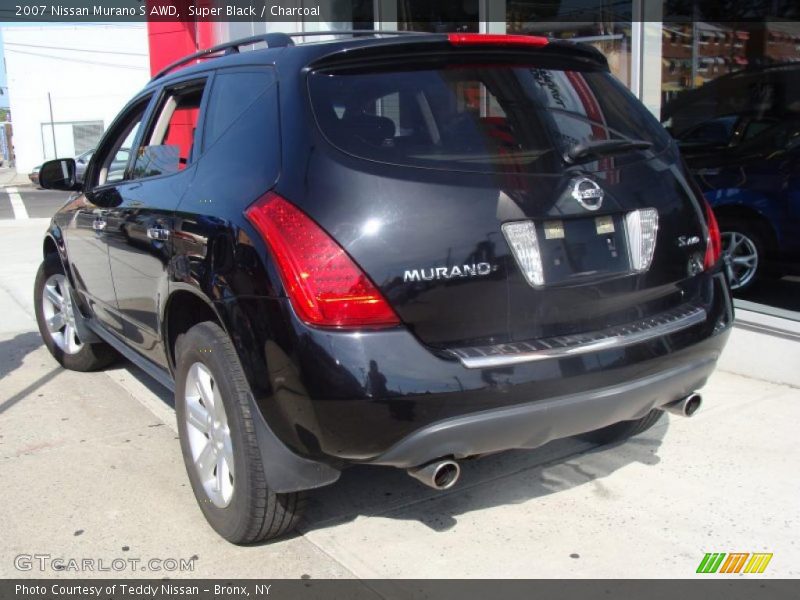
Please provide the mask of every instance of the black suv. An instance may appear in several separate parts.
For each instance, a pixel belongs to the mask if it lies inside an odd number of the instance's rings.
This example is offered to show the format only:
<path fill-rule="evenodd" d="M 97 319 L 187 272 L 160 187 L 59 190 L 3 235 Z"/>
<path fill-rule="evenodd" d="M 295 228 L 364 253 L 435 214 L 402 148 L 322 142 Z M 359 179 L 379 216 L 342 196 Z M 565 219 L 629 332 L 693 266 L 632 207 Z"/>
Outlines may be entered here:
<path fill-rule="evenodd" d="M 154 77 L 109 128 L 78 185 L 72 159 L 51 161 L 40 170 L 43 187 L 80 191 L 52 219 L 34 292 L 40 332 L 52 354 L 65 368 L 94 371 L 122 354 L 173 390 L 183 455 L 193 490 L 208 521 L 227 540 L 244 544 L 280 535 L 295 525 L 302 504 L 300 492 L 333 483 L 348 464 L 398 466 L 437 490 L 451 487 L 459 477 L 459 460 L 508 449 L 537 447 L 555 438 L 583 434 L 601 442 L 623 439 L 652 425 L 666 409 L 690 415 L 724 345 L 733 319 L 728 287 L 720 262 L 719 230 L 667 133 L 609 70 L 603 55 L 588 46 L 536 37 L 459 34 L 393 34 L 361 31 L 296 45 L 292 36 L 275 33 L 218 46 L 189 57 Z M 121 148 L 132 149 L 124 170 L 110 168 Z"/>

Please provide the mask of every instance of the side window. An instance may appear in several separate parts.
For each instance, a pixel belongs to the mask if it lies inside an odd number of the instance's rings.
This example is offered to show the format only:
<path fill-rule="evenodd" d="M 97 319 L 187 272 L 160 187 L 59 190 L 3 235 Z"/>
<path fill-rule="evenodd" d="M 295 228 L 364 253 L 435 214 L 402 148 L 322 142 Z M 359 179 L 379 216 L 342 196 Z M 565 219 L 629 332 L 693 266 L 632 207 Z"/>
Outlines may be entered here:
<path fill-rule="evenodd" d="M 222 136 L 242 115 L 274 82 L 274 77 L 271 72 L 264 69 L 249 71 L 220 71 L 215 78 L 212 93 L 209 100 L 205 124 L 204 148 L 208 148 Z"/>
<path fill-rule="evenodd" d="M 755 138 L 765 131 L 774 126 L 778 121 L 774 119 L 755 119 L 749 123 L 743 134 L 742 141 L 750 140 Z"/>
<path fill-rule="evenodd" d="M 182 85 L 167 92 L 158 110 L 150 128 L 137 152 L 131 178 L 137 179 L 175 173 L 187 167 L 193 160 L 194 142 L 200 107 L 206 82 L 202 81 Z"/>
<path fill-rule="evenodd" d="M 135 139 L 150 100 L 148 98 L 138 103 L 130 109 L 129 113 L 123 116 L 120 123 L 115 125 L 109 133 L 109 141 L 104 140 L 100 145 L 100 154 L 96 157 L 98 161 L 94 174 L 93 185 L 101 185 L 121 182 L 124 178 L 131 147 Z"/>

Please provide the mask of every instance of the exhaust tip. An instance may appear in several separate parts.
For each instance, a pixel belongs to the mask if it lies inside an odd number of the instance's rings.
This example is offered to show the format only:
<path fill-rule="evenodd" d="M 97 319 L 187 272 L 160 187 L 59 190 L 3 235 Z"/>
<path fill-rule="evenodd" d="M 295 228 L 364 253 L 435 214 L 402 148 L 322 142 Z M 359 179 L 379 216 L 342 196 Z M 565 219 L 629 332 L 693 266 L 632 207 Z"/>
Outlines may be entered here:
<path fill-rule="evenodd" d="M 697 393 L 692 393 L 692 394 L 666 405 L 662 407 L 662 409 L 679 416 L 690 417 L 698 411 L 702 404 L 702 396 Z"/>
<path fill-rule="evenodd" d="M 702 398 L 700 394 L 691 394 L 686 400 L 684 406 L 684 414 L 686 417 L 690 417 L 701 407 L 702 403 Z"/>
<path fill-rule="evenodd" d="M 437 490 L 446 490 L 452 488 L 456 483 L 460 476 L 460 467 L 458 463 L 452 460 L 439 460 L 414 468 L 408 469 L 407 473 L 421 482 L 430 487 Z"/>
<path fill-rule="evenodd" d="M 460 474 L 460 467 L 455 461 L 445 461 L 438 464 L 433 477 L 434 488 L 441 490 L 445 490 L 453 487 L 459 478 Z"/>

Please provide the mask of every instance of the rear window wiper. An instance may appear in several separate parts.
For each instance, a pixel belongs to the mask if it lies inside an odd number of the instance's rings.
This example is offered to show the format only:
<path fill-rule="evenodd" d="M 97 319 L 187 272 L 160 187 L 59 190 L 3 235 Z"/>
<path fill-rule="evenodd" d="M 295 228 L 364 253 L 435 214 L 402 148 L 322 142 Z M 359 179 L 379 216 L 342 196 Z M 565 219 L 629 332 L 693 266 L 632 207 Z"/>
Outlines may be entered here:
<path fill-rule="evenodd" d="M 565 161 L 571 164 L 593 160 L 597 158 L 623 153 L 636 150 L 646 150 L 652 147 L 652 143 L 644 140 L 622 139 L 591 141 L 577 144 L 568 150 L 565 155 Z"/>

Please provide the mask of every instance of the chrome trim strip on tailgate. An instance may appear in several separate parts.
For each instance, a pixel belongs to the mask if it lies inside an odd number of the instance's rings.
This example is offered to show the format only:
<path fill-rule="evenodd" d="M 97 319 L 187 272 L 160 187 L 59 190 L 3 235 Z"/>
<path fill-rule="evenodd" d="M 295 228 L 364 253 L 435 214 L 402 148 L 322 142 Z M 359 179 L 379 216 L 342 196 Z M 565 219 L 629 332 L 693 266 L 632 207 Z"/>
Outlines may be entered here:
<path fill-rule="evenodd" d="M 486 368 L 504 366 L 540 360 L 573 356 L 613 348 L 621 348 L 680 331 L 705 321 L 707 317 L 705 309 L 692 305 L 684 305 L 676 309 L 628 324 L 594 332 L 488 346 L 459 348 L 450 350 L 466 368 Z"/>

